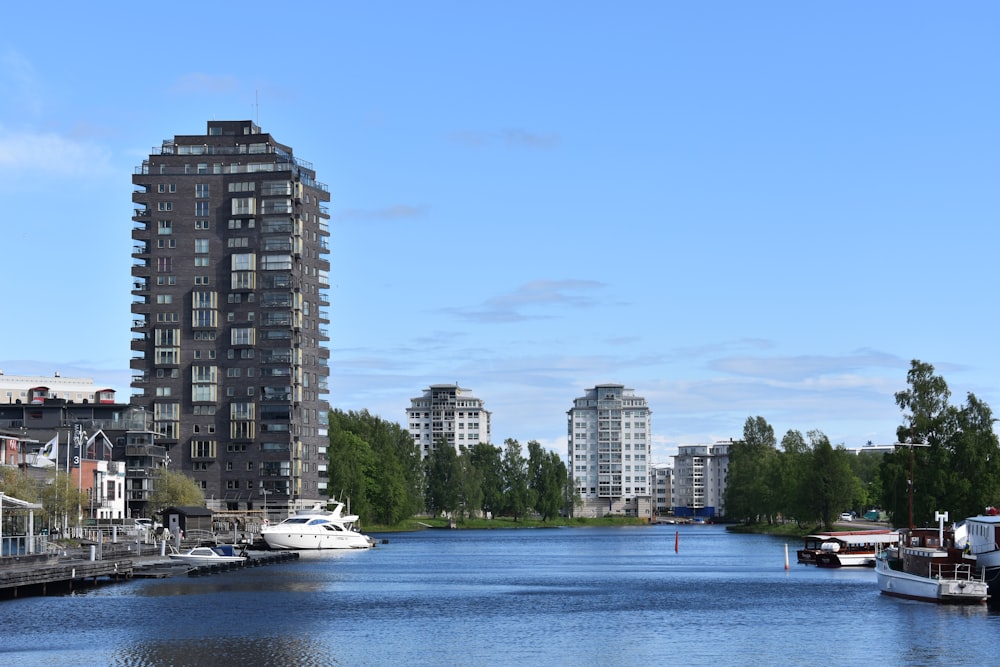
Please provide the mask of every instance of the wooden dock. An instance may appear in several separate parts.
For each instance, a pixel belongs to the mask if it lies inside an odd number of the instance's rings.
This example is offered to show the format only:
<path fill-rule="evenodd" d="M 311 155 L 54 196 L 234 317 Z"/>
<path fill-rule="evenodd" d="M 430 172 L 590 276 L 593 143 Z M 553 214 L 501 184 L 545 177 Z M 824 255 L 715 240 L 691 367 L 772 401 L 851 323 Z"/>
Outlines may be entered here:
<path fill-rule="evenodd" d="M 66 594 L 78 588 L 95 585 L 100 577 L 115 580 L 132 578 L 133 572 L 133 561 L 129 559 L 95 560 L 24 557 L 22 558 L 5 558 L 0 570 L 0 599 L 9 599 L 29 595 Z"/>

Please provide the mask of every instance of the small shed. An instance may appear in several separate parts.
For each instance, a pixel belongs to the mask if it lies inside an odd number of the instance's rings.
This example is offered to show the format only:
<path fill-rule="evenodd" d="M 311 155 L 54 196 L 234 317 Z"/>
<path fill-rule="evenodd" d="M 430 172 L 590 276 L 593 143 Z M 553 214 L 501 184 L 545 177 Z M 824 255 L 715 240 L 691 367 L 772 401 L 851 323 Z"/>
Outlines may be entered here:
<path fill-rule="evenodd" d="M 178 530 L 188 533 L 192 531 L 201 531 L 212 532 L 213 512 L 205 507 L 191 506 L 165 507 L 161 512 L 165 528 L 172 534 L 176 534 Z"/>

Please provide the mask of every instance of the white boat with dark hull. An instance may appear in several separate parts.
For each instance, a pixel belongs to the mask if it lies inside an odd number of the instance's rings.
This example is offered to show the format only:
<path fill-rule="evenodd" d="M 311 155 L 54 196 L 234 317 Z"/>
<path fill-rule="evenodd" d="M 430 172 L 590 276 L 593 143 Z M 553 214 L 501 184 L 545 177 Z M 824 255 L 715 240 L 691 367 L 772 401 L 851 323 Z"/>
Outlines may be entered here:
<path fill-rule="evenodd" d="M 947 513 L 937 513 L 939 528 L 901 529 L 899 546 L 881 551 L 876 561 L 876 574 L 880 590 L 883 594 L 901 598 L 945 604 L 984 604 L 989 596 L 989 589 L 981 571 L 977 571 L 976 560 L 965 555 L 962 548 L 956 545 L 953 531 L 944 529 Z"/>
<path fill-rule="evenodd" d="M 899 540 L 899 532 L 887 530 L 874 530 L 870 531 L 842 531 L 809 535 L 804 538 L 804 547 L 797 552 L 798 562 L 804 564 L 812 564 L 822 567 L 848 567 L 853 566 L 870 567 L 874 566 L 877 553 L 881 550 L 897 545 Z"/>
<path fill-rule="evenodd" d="M 244 555 L 237 554 L 231 545 L 221 545 L 214 547 L 202 546 L 193 548 L 183 553 L 170 553 L 169 557 L 171 560 L 194 566 L 242 563 L 247 559 Z"/>
<path fill-rule="evenodd" d="M 358 515 L 343 515 L 344 503 L 335 502 L 333 511 L 325 509 L 318 503 L 308 510 L 300 510 L 277 525 L 263 527 L 259 533 L 270 549 L 312 550 L 317 549 L 362 549 L 374 547 L 375 541 L 355 529 L 354 524 L 358 519 Z"/>

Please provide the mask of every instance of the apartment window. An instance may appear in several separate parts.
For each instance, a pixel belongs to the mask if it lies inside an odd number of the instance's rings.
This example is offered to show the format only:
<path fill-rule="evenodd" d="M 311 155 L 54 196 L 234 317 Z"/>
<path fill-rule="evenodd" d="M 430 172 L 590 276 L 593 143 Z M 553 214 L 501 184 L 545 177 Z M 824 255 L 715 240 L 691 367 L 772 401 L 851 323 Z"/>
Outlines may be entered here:
<path fill-rule="evenodd" d="M 230 421 L 230 437 L 234 439 L 254 439 L 256 430 L 255 427 L 255 422 L 251 421 Z"/>
<path fill-rule="evenodd" d="M 195 220 L 195 230 L 208 230 L 210 227 L 210 220 Z"/>
<path fill-rule="evenodd" d="M 167 273 L 171 272 L 172 268 L 172 264 L 171 257 L 168 256 L 164 257 L 157 257 L 157 271 L 161 273 Z"/>
<path fill-rule="evenodd" d="M 210 258 L 204 256 L 194 257 L 194 263 L 195 267 L 209 267 Z"/>
<path fill-rule="evenodd" d="M 231 331 L 231 345 L 255 345 L 255 329 L 252 327 L 234 327 Z"/>
<path fill-rule="evenodd" d="M 209 184 L 202 183 L 198 183 L 195 187 L 195 194 L 196 198 L 207 198 L 211 195 L 209 193 L 210 189 Z"/>
<path fill-rule="evenodd" d="M 163 201 L 157 203 L 157 211 L 172 211 L 172 202 L 161 202 Z"/>
<path fill-rule="evenodd" d="M 233 271 L 250 270 L 250 271 L 255 270 L 256 260 L 255 262 L 256 256 L 254 253 L 240 253 L 232 255 L 232 265 L 231 267 Z"/>
<path fill-rule="evenodd" d="M 172 295 L 166 294 L 157 294 L 157 304 L 168 304 L 172 303 Z"/>
<path fill-rule="evenodd" d="M 167 235 L 172 234 L 172 220 L 158 220 L 158 235 Z"/>
<path fill-rule="evenodd" d="M 215 440 L 208 440 L 192 439 L 191 444 L 191 458 L 216 458 L 217 445 Z"/>
<path fill-rule="evenodd" d="M 288 270 L 292 269 L 292 260 L 291 255 L 279 254 L 277 255 L 262 255 L 261 270 Z"/>
<path fill-rule="evenodd" d="M 208 163 L 197 163 L 197 174 L 206 174 L 209 172 Z"/>
<path fill-rule="evenodd" d="M 209 285 L 209 276 L 195 276 L 194 281 L 195 285 L 205 286 Z"/>
<path fill-rule="evenodd" d="M 209 239 L 195 239 L 195 253 L 209 253 Z"/>
<path fill-rule="evenodd" d="M 232 199 L 231 206 L 232 215 L 256 215 L 256 199 L 252 197 L 237 197 Z"/>
<path fill-rule="evenodd" d="M 238 182 L 234 183 L 228 183 L 228 190 L 230 193 L 239 192 L 253 192 L 255 189 L 255 182 Z"/>
<path fill-rule="evenodd" d="M 230 248 L 244 248 L 248 247 L 248 237 L 232 237 L 227 240 L 227 246 Z"/>
<path fill-rule="evenodd" d="M 206 217 L 210 215 L 209 202 L 205 201 L 197 201 L 196 204 L 196 208 L 195 215 L 201 217 Z"/>

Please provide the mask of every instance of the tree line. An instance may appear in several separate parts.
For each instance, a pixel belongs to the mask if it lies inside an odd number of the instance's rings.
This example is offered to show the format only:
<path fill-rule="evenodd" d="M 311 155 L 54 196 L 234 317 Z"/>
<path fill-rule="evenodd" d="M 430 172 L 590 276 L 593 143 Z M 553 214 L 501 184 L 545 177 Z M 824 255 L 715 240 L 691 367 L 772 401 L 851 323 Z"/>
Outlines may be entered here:
<path fill-rule="evenodd" d="M 797 430 L 788 430 L 778 446 L 773 429 L 762 416 L 750 417 L 745 421 L 743 439 L 729 448 L 729 466 L 725 496 L 727 516 L 746 522 L 772 522 L 780 518 L 796 520 L 800 525 L 820 524 L 829 529 L 839 512 L 877 507 L 884 509 L 895 526 L 910 524 L 910 484 L 912 467 L 913 524 L 928 524 L 936 511 L 948 511 L 953 521 L 984 512 L 985 507 L 1000 502 L 1000 445 L 994 433 L 992 411 L 970 392 L 964 405 L 949 405 L 950 392 L 944 379 L 934 373 L 934 366 L 914 359 L 907 375 L 908 388 L 895 394 L 895 402 L 903 412 L 903 423 L 897 429 L 897 446 L 890 454 L 850 453 L 841 445 L 833 447 L 825 434 L 815 429 L 804 436 Z"/>
<path fill-rule="evenodd" d="M 437 446 L 423 461 L 410 433 L 398 424 L 386 421 L 367 412 L 332 410 L 330 414 L 330 492 L 335 497 L 351 499 L 351 511 L 365 521 L 391 526 L 422 512 L 460 517 L 508 515 L 516 520 L 532 512 L 549 521 L 567 506 L 568 471 L 556 452 L 547 451 L 536 441 L 528 441 L 526 457 L 518 440 L 507 439 L 502 447 L 482 442 L 457 451 L 453 446 Z"/>

